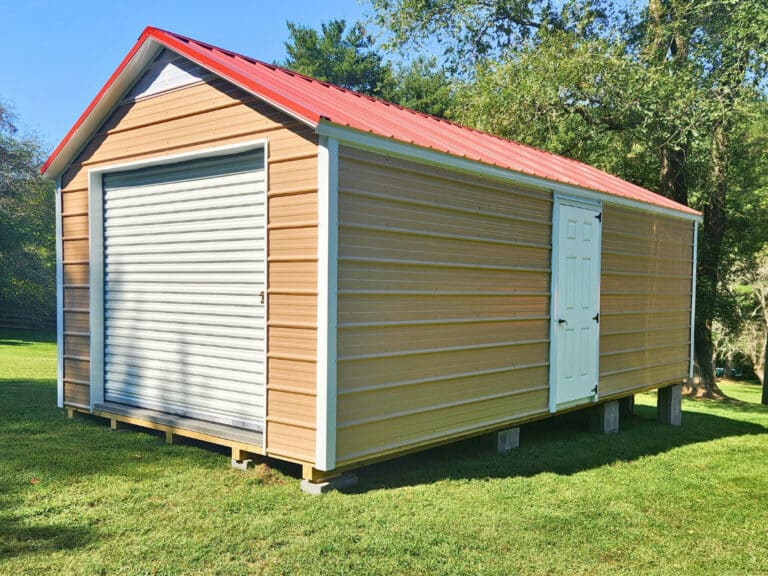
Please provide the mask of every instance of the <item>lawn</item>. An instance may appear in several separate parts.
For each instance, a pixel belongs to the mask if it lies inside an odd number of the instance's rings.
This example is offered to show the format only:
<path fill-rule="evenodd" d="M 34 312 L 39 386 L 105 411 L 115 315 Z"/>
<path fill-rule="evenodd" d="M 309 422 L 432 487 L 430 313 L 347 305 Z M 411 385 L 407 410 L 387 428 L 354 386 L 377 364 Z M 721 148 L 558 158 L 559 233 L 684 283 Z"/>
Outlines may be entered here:
<path fill-rule="evenodd" d="M 296 468 L 270 463 L 245 472 L 231 470 L 227 453 L 197 445 L 166 445 L 161 437 L 135 430 L 111 432 L 106 421 L 84 416 L 69 420 L 55 405 L 55 342 L 0 332 L 0 574 L 35 574 L 496 574 L 501 575 L 564 574 L 680 574 L 747 575 L 768 573 L 768 408 L 759 405 L 759 386 L 745 383 L 723 384 L 737 402 L 684 401 L 683 426 L 677 429 L 656 424 L 654 395 L 639 395 L 635 416 L 622 421 L 620 434 L 605 436 L 588 434 L 584 417 L 578 414 L 522 427 L 521 448 L 507 455 L 496 455 L 490 437 L 479 438 L 359 470 L 360 484 L 353 492 L 311 497 L 300 492 Z"/>

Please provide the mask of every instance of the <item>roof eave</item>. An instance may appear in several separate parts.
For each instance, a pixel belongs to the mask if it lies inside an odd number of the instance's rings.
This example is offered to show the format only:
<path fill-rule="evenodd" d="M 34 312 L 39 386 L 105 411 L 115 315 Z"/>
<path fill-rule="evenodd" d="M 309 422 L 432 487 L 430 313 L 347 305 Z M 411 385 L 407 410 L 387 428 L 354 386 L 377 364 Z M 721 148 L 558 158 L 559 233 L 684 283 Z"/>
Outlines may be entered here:
<path fill-rule="evenodd" d="M 322 118 L 316 129 L 317 134 L 335 139 L 344 144 L 359 148 L 403 158 L 451 168 L 458 171 L 480 175 L 495 179 L 516 183 L 527 187 L 545 190 L 563 194 L 582 196 L 644 210 L 682 219 L 701 222 L 702 218 L 701 213 L 682 205 L 677 209 L 650 203 L 602 191 L 587 188 L 517 171 L 472 159 L 457 156 L 438 150 L 424 147 L 372 133 L 358 130 L 349 126 L 334 123 Z"/>

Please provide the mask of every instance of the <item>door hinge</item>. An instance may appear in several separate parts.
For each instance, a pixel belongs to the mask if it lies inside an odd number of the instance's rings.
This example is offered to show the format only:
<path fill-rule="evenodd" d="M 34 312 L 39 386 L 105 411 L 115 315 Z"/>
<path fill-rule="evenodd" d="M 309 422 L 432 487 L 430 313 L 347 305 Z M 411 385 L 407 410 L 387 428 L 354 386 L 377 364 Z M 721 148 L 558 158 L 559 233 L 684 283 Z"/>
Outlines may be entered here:
<path fill-rule="evenodd" d="M 600 211 L 599 213 L 595 215 L 595 218 L 599 221 L 597 222 L 602 222 L 602 214 Z"/>
<path fill-rule="evenodd" d="M 599 324 L 599 320 L 600 316 L 599 312 L 594 316 L 591 318 Z"/>

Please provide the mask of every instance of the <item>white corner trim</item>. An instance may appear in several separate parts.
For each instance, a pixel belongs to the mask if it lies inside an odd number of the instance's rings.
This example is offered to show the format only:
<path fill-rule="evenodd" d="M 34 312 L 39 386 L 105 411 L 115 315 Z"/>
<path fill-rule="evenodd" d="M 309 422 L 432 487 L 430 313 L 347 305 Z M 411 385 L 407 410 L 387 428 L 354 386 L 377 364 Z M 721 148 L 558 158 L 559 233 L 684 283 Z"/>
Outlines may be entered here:
<path fill-rule="evenodd" d="M 102 175 L 105 170 L 90 170 L 88 174 L 88 212 L 89 234 L 89 322 L 90 344 L 90 398 L 89 407 L 92 412 L 95 404 L 104 402 L 104 316 L 103 255 L 103 198 Z"/>
<path fill-rule="evenodd" d="M 317 385 L 315 467 L 323 472 L 333 470 L 336 465 L 336 413 L 337 391 L 336 383 L 337 331 L 337 281 L 338 237 L 338 140 L 321 135 L 318 150 L 318 201 L 319 207 L 318 248 L 317 355 Z"/>
<path fill-rule="evenodd" d="M 56 254 L 55 266 L 56 274 L 56 327 L 57 349 L 57 406 L 62 409 L 64 405 L 64 382 L 63 349 L 64 345 L 63 324 L 64 313 L 63 312 L 63 233 L 62 210 L 61 183 L 61 178 L 57 177 L 55 183 L 55 214 L 56 244 L 55 248 Z"/>
<path fill-rule="evenodd" d="M 268 143 L 265 138 L 251 141 L 209 148 L 92 168 L 88 172 L 89 273 L 90 351 L 90 410 L 95 404 L 104 403 L 104 268 L 103 245 L 103 177 L 105 173 L 142 168 L 228 154 L 233 154 L 259 148 L 264 148 L 265 174 L 267 161 Z"/>
<path fill-rule="evenodd" d="M 361 131 L 348 127 L 321 121 L 315 131 L 320 135 L 335 139 L 343 144 L 362 149 L 471 174 L 532 188 L 629 207 L 685 220 L 701 221 L 701 217 L 660 206 L 645 203 L 620 196 L 604 193 L 573 185 L 566 184 L 461 157 Z"/>
<path fill-rule="evenodd" d="M 557 354 L 555 332 L 555 325 L 554 321 L 557 311 L 557 302 L 558 291 L 556 290 L 558 279 L 558 263 L 559 253 L 558 232 L 558 225 L 560 214 L 560 203 L 556 196 L 553 201 L 551 228 L 551 249 L 550 272 L 550 311 L 549 334 L 549 402 L 548 406 L 550 414 L 556 412 L 557 408 L 556 388 L 557 384 L 556 365 Z"/>
<path fill-rule="evenodd" d="M 694 372 L 694 359 L 695 349 L 694 345 L 695 333 L 695 319 L 696 301 L 697 279 L 697 262 L 698 240 L 698 221 L 694 221 L 693 230 L 692 267 L 691 307 L 690 318 L 690 339 L 689 378 L 693 378 Z"/>

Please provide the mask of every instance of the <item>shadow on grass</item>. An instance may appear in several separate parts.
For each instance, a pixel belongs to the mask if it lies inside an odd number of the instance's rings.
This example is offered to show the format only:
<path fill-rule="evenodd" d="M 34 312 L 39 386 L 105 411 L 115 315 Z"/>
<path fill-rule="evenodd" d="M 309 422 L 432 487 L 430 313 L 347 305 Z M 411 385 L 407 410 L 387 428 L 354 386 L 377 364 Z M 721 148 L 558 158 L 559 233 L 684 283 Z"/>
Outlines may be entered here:
<path fill-rule="evenodd" d="M 32 342 L 23 340 L 0 339 L 0 346 L 11 346 L 15 347 L 20 346 L 28 346 L 32 344 Z"/>
<path fill-rule="evenodd" d="M 768 428 L 758 424 L 707 413 L 683 411 L 683 426 L 673 427 L 657 423 L 655 407 L 637 406 L 634 415 L 622 419 L 619 434 L 601 435 L 588 432 L 588 415 L 586 411 L 574 412 L 521 426 L 521 446 L 505 454 L 498 454 L 495 449 L 495 435 L 485 435 L 369 466 L 359 471 L 360 483 L 349 493 L 361 493 L 376 489 L 429 484 L 445 480 L 521 477 L 530 477 L 546 473 L 561 475 L 570 475 L 618 462 L 631 462 L 644 457 L 658 455 L 679 447 L 729 437 L 767 434 Z M 759 406 L 745 403 L 725 403 L 714 407 L 738 413 L 760 412 L 768 417 L 768 410 Z"/>
<path fill-rule="evenodd" d="M 524 425 L 521 430 L 521 447 L 507 454 L 496 454 L 494 434 L 478 437 L 362 468 L 358 473 L 361 482 L 351 493 L 358 493 L 376 489 L 436 483 L 443 480 L 524 477 L 545 473 L 569 475 L 617 462 L 627 462 L 663 453 L 679 447 L 729 437 L 766 434 L 768 427 L 744 420 L 754 413 L 764 414 L 768 425 L 768 409 L 750 403 L 697 401 L 704 403 L 702 411 L 683 410 L 683 427 L 664 426 L 655 421 L 655 407 L 637 405 L 633 416 L 622 418 L 620 434 L 598 435 L 587 432 L 587 415 L 585 411 L 570 413 Z M 0 459 L 8 470 L 25 471 L 67 482 L 93 473 L 129 477 L 136 481 L 149 477 L 174 459 L 190 459 L 190 451 L 166 450 L 163 440 L 146 433 L 110 433 L 106 420 L 97 417 L 79 416 L 72 422 L 55 405 L 55 383 L 51 381 L 0 381 L 0 434 L 5 440 L 0 446 Z M 206 449 L 199 456 L 215 466 L 227 466 L 228 450 L 192 440 L 182 440 L 182 443 Z M 269 466 L 295 477 L 300 475 L 300 467 L 269 460 Z M 72 542 L 87 542 L 87 534 L 73 529 Z M 17 499 L 30 486 L 27 478 L 17 483 Z M 224 455 L 227 460 L 211 460 L 213 453 Z M 0 526 L 0 537 L 7 533 Z"/>
<path fill-rule="evenodd" d="M 33 525 L 32 519 L 19 515 L 0 514 L 0 561 L 25 554 L 33 553 L 37 554 L 62 550 L 70 550 L 84 546 L 95 539 L 96 535 L 92 529 L 86 526 L 74 526 L 57 523 L 42 525 Z"/>
<path fill-rule="evenodd" d="M 0 345 L 5 346 L 11 346 L 30 345 L 39 342 L 56 342 L 56 332 L 22 329 L 0 328 Z"/>
<path fill-rule="evenodd" d="M 157 476 L 157 471 L 176 459 L 190 459 L 189 452 L 168 447 L 162 441 L 146 434 L 121 434 L 110 432 L 107 420 L 85 416 L 69 421 L 65 412 L 56 407 L 56 384 L 54 380 L 0 380 L 0 560 L 27 554 L 38 554 L 83 547 L 99 537 L 100 533 L 79 507 L 90 505 L 75 500 L 62 503 L 55 492 L 62 487 L 77 484 L 87 476 L 103 475 L 106 482 L 111 477 L 123 477 L 137 482 Z"/>

